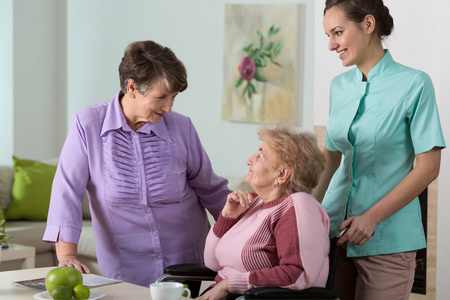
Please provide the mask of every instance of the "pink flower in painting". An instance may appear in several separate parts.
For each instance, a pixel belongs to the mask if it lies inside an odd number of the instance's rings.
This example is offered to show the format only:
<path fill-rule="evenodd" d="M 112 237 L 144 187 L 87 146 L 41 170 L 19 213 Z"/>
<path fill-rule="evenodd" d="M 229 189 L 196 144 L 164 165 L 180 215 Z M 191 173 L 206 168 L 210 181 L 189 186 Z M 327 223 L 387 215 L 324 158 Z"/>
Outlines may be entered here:
<path fill-rule="evenodd" d="M 253 59 L 250 58 L 250 56 L 245 56 L 241 61 L 241 65 L 240 63 L 239 68 L 240 76 L 244 79 L 248 81 L 250 81 L 253 77 L 255 73 L 256 69 L 255 63 L 254 63 Z"/>

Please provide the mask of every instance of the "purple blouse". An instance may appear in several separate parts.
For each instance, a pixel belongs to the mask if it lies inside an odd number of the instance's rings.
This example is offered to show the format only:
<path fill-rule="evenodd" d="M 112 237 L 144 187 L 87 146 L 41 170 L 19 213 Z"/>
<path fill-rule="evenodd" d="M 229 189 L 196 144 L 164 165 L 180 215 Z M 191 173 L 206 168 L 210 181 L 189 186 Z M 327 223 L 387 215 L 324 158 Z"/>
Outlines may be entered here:
<path fill-rule="evenodd" d="M 60 241 L 78 244 L 82 226 L 82 200 L 86 189 L 89 198 L 98 262 L 103 275 L 139 285 L 146 286 L 155 281 L 163 272 L 164 267 L 178 263 L 198 263 L 203 261 L 203 251 L 209 228 L 205 208 L 217 219 L 230 191 L 227 187 L 227 181 L 214 173 L 209 159 L 189 118 L 175 112 L 167 113 L 158 124 L 147 123 L 135 132 L 128 126 L 119 102 L 120 91 L 112 100 L 83 109 L 74 115 L 69 133 L 63 148 L 53 184 L 46 231 L 42 240 L 53 244 L 60 233 Z"/>

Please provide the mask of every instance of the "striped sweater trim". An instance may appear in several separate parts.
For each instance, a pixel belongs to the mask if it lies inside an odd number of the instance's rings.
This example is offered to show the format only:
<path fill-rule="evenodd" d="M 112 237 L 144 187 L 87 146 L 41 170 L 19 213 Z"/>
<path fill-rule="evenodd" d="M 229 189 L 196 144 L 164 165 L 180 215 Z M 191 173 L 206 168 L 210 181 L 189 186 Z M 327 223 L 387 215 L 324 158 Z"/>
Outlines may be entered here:
<path fill-rule="evenodd" d="M 293 207 L 293 203 L 291 199 L 284 201 L 288 197 L 283 197 L 283 202 L 276 207 L 263 222 L 252 237 L 245 244 L 242 251 L 242 258 L 243 264 L 247 270 L 260 270 L 266 268 L 270 268 L 274 267 L 264 249 L 268 244 L 274 234 L 274 233 L 266 229 L 273 228 L 275 223 L 291 208 Z M 295 226 L 296 222 L 291 225 Z"/>

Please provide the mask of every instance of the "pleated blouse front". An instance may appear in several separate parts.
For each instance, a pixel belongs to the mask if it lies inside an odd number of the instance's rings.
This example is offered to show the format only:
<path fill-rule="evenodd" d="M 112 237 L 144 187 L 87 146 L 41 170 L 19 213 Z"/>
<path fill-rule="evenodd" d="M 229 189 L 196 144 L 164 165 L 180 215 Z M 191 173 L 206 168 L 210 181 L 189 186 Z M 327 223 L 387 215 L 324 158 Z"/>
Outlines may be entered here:
<path fill-rule="evenodd" d="M 84 191 L 88 192 L 98 260 L 102 272 L 106 276 L 145 286 L 155 281 L 163 272 L 165 266 L 178 263 L 202 263 L 205 238 L 209 229 L 205 207 L 217 218 L 228 196 L 227 181 L 214 173 L 209 159 L 189 118 L 175 112 L 167 113 L 158 124 L 147 123 L 135 132 L 128 125 L 119 105 L 120 92 L 110 101 L 85 108 L 74 115 L 69 133 L 61 154 L 53 185 L 47 225 L 43 241 L 56 242 L 59 233 L 60 240 L 77 244 L 81 231 L 81 208 Z"/>

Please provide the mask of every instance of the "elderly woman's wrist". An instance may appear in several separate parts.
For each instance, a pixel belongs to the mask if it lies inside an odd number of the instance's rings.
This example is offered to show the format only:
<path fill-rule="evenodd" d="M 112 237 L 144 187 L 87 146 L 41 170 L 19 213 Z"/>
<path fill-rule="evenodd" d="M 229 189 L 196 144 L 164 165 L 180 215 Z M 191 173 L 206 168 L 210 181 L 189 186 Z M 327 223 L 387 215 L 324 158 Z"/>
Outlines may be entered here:
<path fill-rule="evenodd" d="M 220 238 L 237 222 L 237 219 L 235 218 L 226 218 L 221 215 L 220 215 L 217 221 L 214 225 L 213 227 L 213 231 L 216 236 Z"/>
<path fill-rule="evenodd" d="M 249 276 L 250 272 L 241 273 L 237 272 L 232 274 L 228 277 L 228 289 L 230 293 L 237 294 L 242 294 L 248 289 L 252 287 L 249 284 Z"/>
<path fill-rule="evenodd" d="M 222 211 L 221 215 L 223 218 L 230 219 L 235 219 L 238 217 L 232 214 L 228 213 L 227 213 L 223 211 Z"/>

